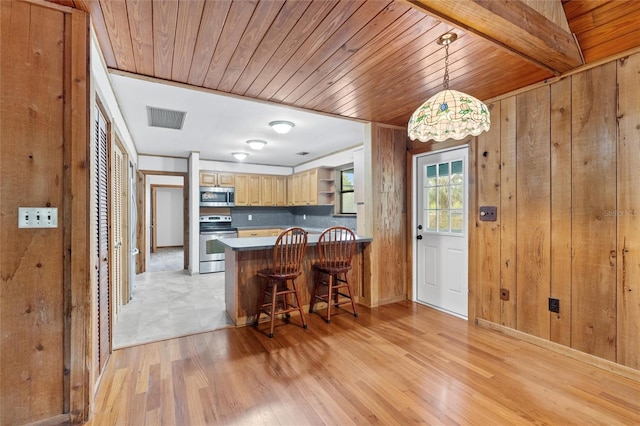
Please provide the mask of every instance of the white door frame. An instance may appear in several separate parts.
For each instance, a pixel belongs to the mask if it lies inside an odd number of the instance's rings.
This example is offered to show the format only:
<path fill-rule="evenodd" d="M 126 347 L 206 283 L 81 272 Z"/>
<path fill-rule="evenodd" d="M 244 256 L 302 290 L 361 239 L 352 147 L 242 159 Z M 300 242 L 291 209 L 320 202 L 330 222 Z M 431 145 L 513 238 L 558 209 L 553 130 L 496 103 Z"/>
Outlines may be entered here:
<path fill-rule="evenodd" d="M 420 303 L 417 298 L 418 272 L 418 266 L 417 261 L 418 257 L 417 230 L 418 221 L 417 216 L 418 186 L 416 183 L 418 172 L 417 168 L 418 158 L 431 155 L 445 153 L 445 152 L 458 150 L 464 148 L 469 149 L 468 143 L 456 146 L 412 155 L 412 173 L 411 177 L 412 181 L 412 201 L 411 222 L 412 230 L 411 234 L 412 242 L 412 290 L 411 299 L 415 302 Z M 441 309 L 435 306 L 429 305 L 432 308 L 466 320 L 469 318 L 459 315 L 453 312 Z M 470 186 L 468 185 L 469 179 L 468 173 L 466 177 L 467 181 L 466 190 L 469 191 Z M 467 210 L 469 215 L 472 213 L 467 203 Z M 470 230 L 467 228 L 467 235 L 469 236 Z M 468 277 L 468 269 L 466 272 Z M 467 221 L 466 226 L 469 226 Z M 471 169 L 469 164 L 468 168 Z"/>

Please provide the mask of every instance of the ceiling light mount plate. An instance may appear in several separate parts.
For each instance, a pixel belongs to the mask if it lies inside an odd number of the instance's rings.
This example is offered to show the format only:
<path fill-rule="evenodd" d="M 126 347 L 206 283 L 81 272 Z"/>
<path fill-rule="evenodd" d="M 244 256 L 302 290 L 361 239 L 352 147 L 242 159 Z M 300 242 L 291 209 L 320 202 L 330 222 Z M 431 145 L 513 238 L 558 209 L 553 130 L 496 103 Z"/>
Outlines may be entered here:
<path fill-rule="evenodd" d="M 437 43 L 439 45 L 448 45 L 452 43 L 457 40 L 457 34 L 452 32 L 448 32 L 448 33 L 443 34 L 438 38 Z"/>

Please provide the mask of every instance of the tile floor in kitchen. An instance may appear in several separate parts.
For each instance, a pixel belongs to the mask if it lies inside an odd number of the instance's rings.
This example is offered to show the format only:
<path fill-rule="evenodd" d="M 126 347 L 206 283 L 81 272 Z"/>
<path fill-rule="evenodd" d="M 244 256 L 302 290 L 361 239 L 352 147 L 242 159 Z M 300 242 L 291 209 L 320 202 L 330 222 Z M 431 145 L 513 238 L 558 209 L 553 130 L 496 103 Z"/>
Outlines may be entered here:
<path fill-rule="evenodd" d="M 183 259 L 182 248 L 158 249 L 158 253 L 152 254 L 148 266 L 148 272 L 136 276 L 132 300 L 121 308 L 114 329 L 113 349 L 115 349 L 168 339 L 227 327 L 232 324 L 226 313 L 224 299 L 224 272 L 195 275 L 191 276 L 183 271 Z"/>

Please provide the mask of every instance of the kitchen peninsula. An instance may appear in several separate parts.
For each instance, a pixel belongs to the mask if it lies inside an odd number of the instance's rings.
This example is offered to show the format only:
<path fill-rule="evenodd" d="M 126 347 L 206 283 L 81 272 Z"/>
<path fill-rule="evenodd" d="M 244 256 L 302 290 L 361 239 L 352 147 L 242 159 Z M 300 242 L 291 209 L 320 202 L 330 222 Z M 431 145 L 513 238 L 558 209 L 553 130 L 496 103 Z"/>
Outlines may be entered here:
<path fill-rule="evenodd" d="M 227 313 L 236 326 L 251 324 L 255 321 L 258 300 L 262 284 L 256 274 L 258 270 L 270 267 L 273 261 L 273 248 L 278 236 L 265 236 L 267 237 L 231 238 L 219 241 L 225 248 L 225 300 Z M 302 263 L 302 274 L 296 281 L 299 293 L 305 312 L 307 312 L 313 287 L 313 278 L 312 265 L 318 261 L 317 245 L 319 234 L 309 233 L 306 253 Z M 356 247 L 352 262 L 352 269 L 348 276 L 353 290 L 356 303 L 368 293 L 365 276 L 365 271 L 367 248 L 372 239 L 358 236 Z"/>

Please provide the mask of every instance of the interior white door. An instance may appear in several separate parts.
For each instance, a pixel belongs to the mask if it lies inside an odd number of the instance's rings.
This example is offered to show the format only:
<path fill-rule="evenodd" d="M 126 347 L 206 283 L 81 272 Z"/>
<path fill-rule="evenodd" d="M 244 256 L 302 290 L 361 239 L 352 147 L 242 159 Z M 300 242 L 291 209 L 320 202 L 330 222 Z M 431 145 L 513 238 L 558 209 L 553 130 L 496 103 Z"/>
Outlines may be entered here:
<path fill-rule="evenodd" d="M 425 155 L 417 158 L 416 177 L 417 198 L 416 231 L 416 266 L 417 274 L 416 297 L 418 301 L 463 317 L 468 316 L 468 147 Z"/>

